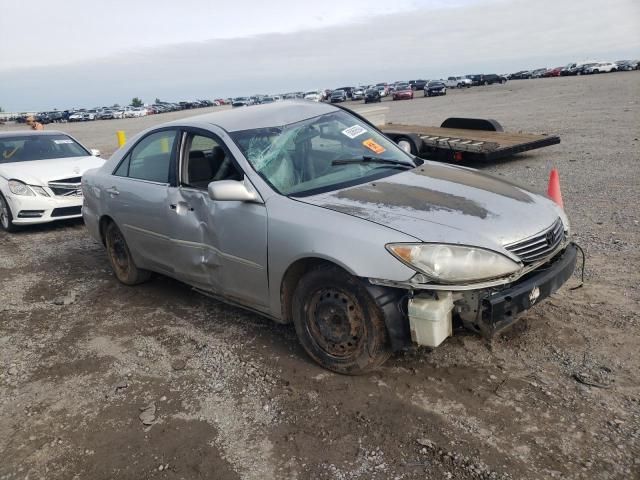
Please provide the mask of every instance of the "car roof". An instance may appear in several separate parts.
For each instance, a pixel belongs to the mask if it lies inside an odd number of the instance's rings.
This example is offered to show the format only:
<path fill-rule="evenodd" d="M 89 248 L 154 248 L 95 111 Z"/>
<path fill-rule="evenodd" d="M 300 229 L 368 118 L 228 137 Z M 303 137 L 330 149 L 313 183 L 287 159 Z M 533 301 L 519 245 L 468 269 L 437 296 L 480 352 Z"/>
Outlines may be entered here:
<path fill-rule="evenodd" d="M 324 103 L 311 102 L 302 100 L 285 101 L 228 110 L 200 115 L 166 124 L 187 126 L 194 124 L 208 123 L 219 126 L 228 132 L 232 132 L 260 128 L 276 127 L 290 124 L 328 113 L 340 111 L 338 108 Z"/>
<path fill-rule="evenodd" d="M 64 135 L 69 136 L 65 133 L 60 131 L 49 130 L 45 131 L 39 130 L 17 130 L 15 131 L 10 131 L 0 132 L 0 138 L 16 137 L 25 136 L 45 136 L 60 135 Z"/>

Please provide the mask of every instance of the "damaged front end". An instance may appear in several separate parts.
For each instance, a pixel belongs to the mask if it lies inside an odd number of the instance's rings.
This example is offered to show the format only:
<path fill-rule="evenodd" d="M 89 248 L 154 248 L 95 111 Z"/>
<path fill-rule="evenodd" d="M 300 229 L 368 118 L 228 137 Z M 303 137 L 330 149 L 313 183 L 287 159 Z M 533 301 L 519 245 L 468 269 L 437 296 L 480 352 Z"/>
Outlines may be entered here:
<path fill-rule="evenodd" d="M 369 279 L 374 286 L 385 286 L 404 290 L 404 295 L 399 296 L 396 311 L 384 309 L 385 317 L 391 341 L 392 348 L 396 350 L 409 347 L 412 343 L 432 347 L 436 347 L 451 335 L 455 324 L 460 324 L 488 339 L 517 321 L 517 315 L 525 311 L 557 291 L 572 275 L 576 265 L 578 246 L 574 243 L 570 242 L 560 248 L 558 252 L 550 259 L 533 265 L 517 278 L 482 284 L 470 285 L 431 285 L 415 283 L 400 283 L 374 279 Z"/>

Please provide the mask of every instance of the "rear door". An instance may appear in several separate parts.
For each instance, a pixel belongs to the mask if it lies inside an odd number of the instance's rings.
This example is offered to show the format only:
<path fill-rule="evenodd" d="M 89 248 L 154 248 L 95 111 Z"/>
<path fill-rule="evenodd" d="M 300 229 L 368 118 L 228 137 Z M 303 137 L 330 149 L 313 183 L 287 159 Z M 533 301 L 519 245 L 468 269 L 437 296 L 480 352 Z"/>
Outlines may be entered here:
<path fill-rule="evenodd" d="M 181 142 L 181 150 L 177 185 L 168 188 L 171 207 L 167 225 L 171 233 L 173 267 L 176 277 L 199 288 L 219 294 L 256 309 L 266 311 L 268 302 L 267 247 L 267 212 L 264 204 L 234 201 L 212 201 L 208 195 L 208 183 L 225 180 L 243 180 L 244 174 L 222 140 L 207 130 L 185 128 Z"/>
<path fill-rule="evenodd" d="M 167 218 L 170 208 L 168 197 L 169 184 L 175 183 L 175 166 L 178 130 L 174 129 L 165 129 L 153 132 L 139 140 L 119 164 L 110 179 L 111 184 L 105 190 L 110 213 L 123 233 L 136 263 L 140 267 L 171 274 L 173 273 L 169 252 L 170 248 L 170 232 Z"/>

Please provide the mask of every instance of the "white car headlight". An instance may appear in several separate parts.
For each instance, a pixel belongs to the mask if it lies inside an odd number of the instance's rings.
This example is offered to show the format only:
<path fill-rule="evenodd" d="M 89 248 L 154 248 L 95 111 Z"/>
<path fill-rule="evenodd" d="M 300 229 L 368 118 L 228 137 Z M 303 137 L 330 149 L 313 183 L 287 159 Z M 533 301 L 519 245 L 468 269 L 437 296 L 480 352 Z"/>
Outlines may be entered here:
<path fill-rule="evenodd" d="M 13 179 L 8 181 L 8 185 L 11 192 L 16 195 L 27 196 L 35 196 L 34 192 L 24 183 L 18 180 Z"/>
<path fill-rule="evenodd" d="M 406 264 L 436 281 L 445 283 L 464 282 L 473 282 L 503 277 L 514 273 L 520 270 L 522 266 L 502 254 L 481 248 L 446 244 L 412 244 L 402 243 L 386 245 L 389 252 Z"/>
<path fill-rule="evenodd" d="M 35 192 L 36 193 L 42 196 L 49 197 L 49 195 L 46 190 L 42 187 L 39 186 L 29 185 L 29 188 Z"/>

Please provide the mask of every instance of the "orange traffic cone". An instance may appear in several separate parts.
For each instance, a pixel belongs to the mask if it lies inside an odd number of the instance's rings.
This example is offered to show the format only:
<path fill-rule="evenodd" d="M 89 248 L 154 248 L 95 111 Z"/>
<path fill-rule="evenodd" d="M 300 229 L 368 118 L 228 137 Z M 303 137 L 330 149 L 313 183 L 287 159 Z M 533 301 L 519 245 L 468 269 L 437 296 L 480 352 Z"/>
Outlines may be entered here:
<path fill-rule="evenodd" d="M 554 201 L 563 209 L 563 202 L 560 188 L 559 175 L 557 169 L 553 168 L 551 171 L 549 180 L 548 191 L 548 196 Z"/>

